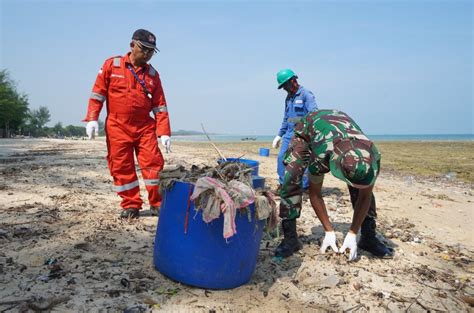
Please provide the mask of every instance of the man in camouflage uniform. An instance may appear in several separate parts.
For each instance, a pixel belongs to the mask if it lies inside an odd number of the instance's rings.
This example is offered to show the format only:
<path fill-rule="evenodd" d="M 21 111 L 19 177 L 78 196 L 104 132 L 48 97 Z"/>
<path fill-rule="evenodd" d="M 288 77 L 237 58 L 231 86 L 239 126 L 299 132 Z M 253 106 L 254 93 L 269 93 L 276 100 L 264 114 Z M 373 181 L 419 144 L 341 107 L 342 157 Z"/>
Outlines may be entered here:
<path fill-rule="evenodd" d="M 374 144 L 366 137 L 358 125 L 345 113 L 335 110 L 318 110 L 307 114 L 300 123 L 296 126 L 295 133 L 285 157 L 286 172 L 281 191 L 280 215 L 284 233 L 284 239 L 274 252 L 276 257 L 287 257 L 302 248 L 296 232 L 296 220 L 300 215 L 302 204 L 302 193 L 301 182 L 305 169 L 309 169 L 310 183 L 309 194 L 311 203 L 325 230 L 325 236 L 321 248 L 323 254 L 329 246 L 336 252 L 344 253 L 346 249 L 350 249 L 349 260 L 354 260 L 357 255 L 357 246 L 379 257 L 388 257 L 392 256 L 393 251 L 376 238 L 376 210 L 375 199 L 372 192 L 375 181 L 379 172 L 381 156 Z M 354 212 L 352 224 L 341 248 L 337 249 L 334 230 L 329 220 L 324 201 L 321 194 L 324 174 L 330 173 L 347 183 Z M 358 244 L 355 237 L 361 228 L 361 237 Z"/>

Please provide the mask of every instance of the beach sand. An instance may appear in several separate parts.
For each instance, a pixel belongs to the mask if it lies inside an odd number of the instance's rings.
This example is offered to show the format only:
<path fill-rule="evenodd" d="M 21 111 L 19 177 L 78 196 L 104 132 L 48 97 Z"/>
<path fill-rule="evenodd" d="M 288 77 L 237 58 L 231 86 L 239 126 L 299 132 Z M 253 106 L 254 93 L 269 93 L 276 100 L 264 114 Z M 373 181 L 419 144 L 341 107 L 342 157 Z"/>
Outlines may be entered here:
<path fill-rule="evenodd" d="M 394 259 L 379 260 L 359 249 L 360 258 L 355 262 L 348 262 L 345 256 L 318 252 L 324 232 L 306 197 L 297 228 L 305 248 L 280 263 L 272 261 L 273 251 L 281 239 L 265 235 L 262 241 L 255 273 L 249 283 L 236 289 L 219 291 L 195 288 L 175 282 L 161 275 L 153 266 L 153 244 L 157 221 L 156 217 L 144 217 L 132 222 L 119 220 L 119 198 L 112 190 L 112 182 L 107 168 L 105 139 L 101 138 L 94 141 L 80 140 L 0 140 L 0 310 L 23 311 L 51 308 L 55 311 L 137 312 L 154 311 L 187 312 L 250 312 L 387 311 L 414 311 L 468 312 L 474 296 L 473 185 L 450 179 L 431 179 L 392 170 L 382 171 L 375 188 L 378 210 L 378 230 L 382 238 L 396 250 Z M 340 244 L 350 224 L 352 213 L 346 185 L 327 174 L 323 194 Z M 266 177 L 266 184 L 274 189 L 277 185 L 276 166 L 276 150 L 272 149 L 269 157 L 258 156 L 258 147 L 269 147 L 270 143 L 229 143 L 218 145 L 226 157 L 244 157 L 260 161 L 260 175 Z M 214 165 L 218 155 L 209 143 L 173 143 L 173 153 L 164 155 L 167 164 Z M 59 277 L 48 277 L 49 269 L 45 263 L 48 259 L 61 268 Z M 141 182 L 142 197 L 146 190 Z"/>

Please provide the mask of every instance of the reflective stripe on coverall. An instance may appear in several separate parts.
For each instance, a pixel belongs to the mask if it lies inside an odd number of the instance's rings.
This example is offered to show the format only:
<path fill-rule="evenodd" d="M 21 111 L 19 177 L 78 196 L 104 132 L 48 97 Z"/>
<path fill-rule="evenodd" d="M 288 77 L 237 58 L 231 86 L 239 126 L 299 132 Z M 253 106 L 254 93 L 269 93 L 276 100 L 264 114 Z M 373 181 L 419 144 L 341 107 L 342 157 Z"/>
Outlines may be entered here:
<path fill-rule="evenodd" d="M 308 113 L 317 109 L 315 97 L 312 92 L 302 86 L 300 86 L 297 92 L 293 96 L 288 95 L 285 101 L 285 111 L 283 121 L 278 134 L 282 138 L 281 147 L 278 155 L 277 166 L 277 171 L 279 178 L 279 183 L 283 185 L 285 170 L 285 166 L 283 163 L 284 155 L 287 150 L 294 133 L 294 128 L 298 121 Z M 303 178 L 303 188 L 306 189 L 309 185 L 308 177 L 306 174 Z"/>
<path fill-rule="evenodd" d="M 139 184 L 135 168 L 134 155 L 136 155 L 148 193 L 149 204 L 153 206 L 161 206 L 161 197 L 158 190 L 159 174 L 164 165 L 164 160 L 158 145 L 157 136 L 167 135 L 171 134 L 166 102 L 158 72 L 150 65 L 134 69 L 139 78 L 144 80 L 148 90 L 152 95 L 152 99 L 148 98 L 139 82 L 135 78 L 127 67 L 131 63 L 128 55 L 115 57 L 106 60 L 99 73 L 95 82 L 89 102 L 87 115 L 84 121 L 98 120 L 104 102 L 107 102 L 107 116 L 105 125 L 108 153 L 107 159 L 110 172 L 114 180 L 115 189 L 122 199 L 121 208 L 141 208 L 143 202 L 140 197 Z M 152 111 L 155 119 L 149 115 Z"/>

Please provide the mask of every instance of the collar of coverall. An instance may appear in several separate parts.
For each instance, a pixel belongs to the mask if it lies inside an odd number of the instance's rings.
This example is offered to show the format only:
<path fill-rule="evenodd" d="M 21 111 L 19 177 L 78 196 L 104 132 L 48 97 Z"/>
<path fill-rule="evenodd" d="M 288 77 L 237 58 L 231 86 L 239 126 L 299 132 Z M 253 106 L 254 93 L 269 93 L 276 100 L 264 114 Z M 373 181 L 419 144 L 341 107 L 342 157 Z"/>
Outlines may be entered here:
<path fill-rule="evenodd" d="M 301 91 L 301 89 L 304 87 L 300 85 L 298 85 L 298 91 L 297 89 L 295 93 L 288 93 L 287 99 L 293 99 L 295 97 L 300 95 Z"/>
<path fill-rule="evenodd" d="M 295 95 L 300 95 L 301 91 L 302 93 L 302 89 L 303 87 L 301 85 L 297 85 L 299 86 L 297 91 L 296 91 Z"/>
<path fill-rule="evenodd" d="M 125 63 L 131 64 L 134 68 L 138 68 L 140 72 L 140 70 L 143 70 L 141 69 L 146 70 L 149 66 L 149 64 L 148 63 L 143 66 L 139 67 L 135 67 L 132 63 L 130 59 L 130 56 L 131 52 L 128 52 L 125 56 Z"/>

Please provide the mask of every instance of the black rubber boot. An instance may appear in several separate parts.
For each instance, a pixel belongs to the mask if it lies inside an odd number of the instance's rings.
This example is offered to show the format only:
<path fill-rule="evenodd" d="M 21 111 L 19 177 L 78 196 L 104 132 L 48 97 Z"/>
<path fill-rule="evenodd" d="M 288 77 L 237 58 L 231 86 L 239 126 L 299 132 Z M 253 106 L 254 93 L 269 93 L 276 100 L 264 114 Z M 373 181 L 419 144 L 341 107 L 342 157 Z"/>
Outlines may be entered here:
<path fill-rule="evenodd" d="M 129 208 L 127 209 L 123 209 L 120 215 L 120 218 L 125 219 L 129 218 L 131 219 L 135 219 L 139 218 L 139 210 L 135 208 Z"/>
<path fill-rule="evenodd" d="M 284 238 L 275 251 L 275 257 L 285 258 L 290 256 L 294 253 L 302 248 L 302 245 L 298 239 L 298 236 L 296 230 L 296 219 L 291 220 L 283 220 L 282 223 Z"/>
<path fill-rule="evenodd" d="M 377 257 L 384 258 L 389 258 L 393 257 L 393 249 L 384 245 L 376 236 L 376 222 L 374 218 L 370 217 L 366 217 L 362 224 L 361 229 L 361 236 L 358 245 L 359 248 L 371 253 L 373 255 Z"/>
<path fill-rule="evenodd" d="M 152 216 L 159 216 L 160 206 L 151 206 L 150 204 L 150 212 Z"/>

